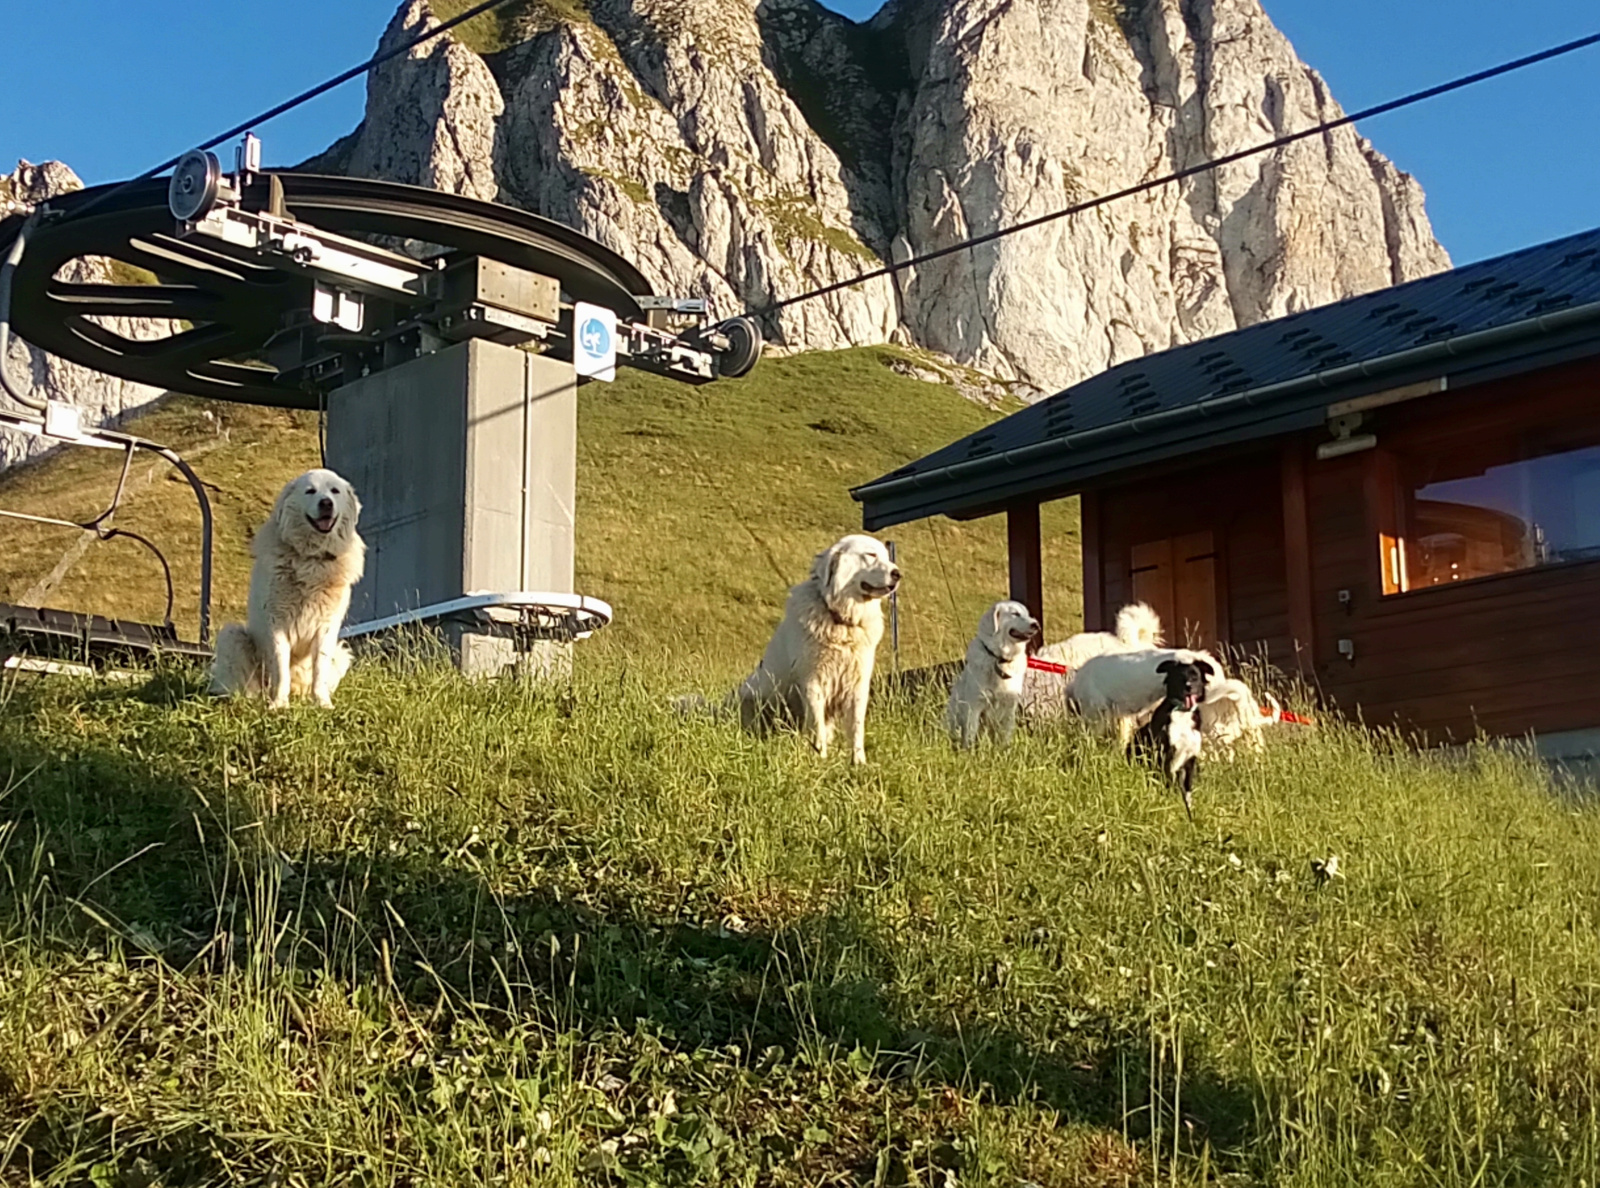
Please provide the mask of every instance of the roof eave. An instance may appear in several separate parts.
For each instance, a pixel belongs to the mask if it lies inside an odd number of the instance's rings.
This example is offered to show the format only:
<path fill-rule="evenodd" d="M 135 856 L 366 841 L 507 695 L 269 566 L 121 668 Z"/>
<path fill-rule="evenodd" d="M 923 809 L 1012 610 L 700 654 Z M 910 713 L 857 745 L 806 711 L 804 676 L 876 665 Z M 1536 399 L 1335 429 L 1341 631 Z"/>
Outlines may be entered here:
<path fill-rule="evenodd" d="M 1411 378 L 1481 371 L 1530 353 L 1519 348 L 1536 339 L 1580 340 L 1600 347 L 1600 302 L 1595 302 L 1276 383 L 1248 389 L 1138 418 L 1024 445 L 1001 453 L 949 464 L 931 471 L 878 479 L 851 490 L 851 497 L 862 504 L 867 530 L 1001 501 L 1002 491 L 1028 484 L 1027 476 L 1048 476 L 1053 484 L 1069 483 L 1213 445 L 1275 435 L 1318 423 L 1296 416 L 1308 407 L 1318 411 L 1334 400 L 1365 394 Z M 1541 343 L 1540 356 L 1559 345 Z"/>

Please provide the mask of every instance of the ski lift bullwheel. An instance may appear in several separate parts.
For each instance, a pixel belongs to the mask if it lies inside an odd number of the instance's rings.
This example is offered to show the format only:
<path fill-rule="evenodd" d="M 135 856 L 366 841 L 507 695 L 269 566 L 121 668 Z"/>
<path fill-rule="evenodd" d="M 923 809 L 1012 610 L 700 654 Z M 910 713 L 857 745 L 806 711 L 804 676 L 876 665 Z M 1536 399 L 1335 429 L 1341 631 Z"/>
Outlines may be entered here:
<path fill-rule="evenodd" d="M 256 264 L 213 250 L 204 236 L 181 236 L 169 204 L 169 180 L 157 177 L 105 198 L 114 186 L 87 189 L 49 200 L 50 215 L 34 226 L 14 281 L 13 328 L 30 343 L 90 369 L 165 390 L 236 402 L 309 409 L 319 406 L 317 392 L 281 383 L 259 354 L 269 340 L 312 306 L 312 280 L 264 262 Z M 280 185 L 283 209 L 315 227 L 350 236 L 374 236 L 426 246 L 427 251 L 479 256 L 554 277 L 571 300 L 605 305 L 627 319 L 644 317 L 637 298 L 653 294 L 647 279 L 622 257 L 571 228 L 525 211 L 422 188 L 370 180 L 286 173 L 256 177 L 239 194 L 244 209 L 263 212 L 274 202 L 273 183 Z M 72 283 L 57 278 L 71 261 L 90 256 L 111 259 L 154 279 L 148 284 Z M 165 321 L 174 331 L 166 337 L 133 340 L 106 327 L 106 317 Z M 23 224 L 22 215 L 0 219 L 0 252 L 7 250 Z"/>

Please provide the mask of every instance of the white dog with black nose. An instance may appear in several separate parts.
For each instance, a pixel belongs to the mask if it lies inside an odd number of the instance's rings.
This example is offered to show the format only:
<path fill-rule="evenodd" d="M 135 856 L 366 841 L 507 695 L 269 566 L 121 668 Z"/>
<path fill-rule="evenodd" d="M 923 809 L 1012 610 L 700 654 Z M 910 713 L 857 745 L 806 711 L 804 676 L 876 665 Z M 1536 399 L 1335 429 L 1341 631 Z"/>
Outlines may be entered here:
<path fill-rule="evenodd" d="M 325 708 L 350 665 L 350 652 L 337 637 L 350 603 L 351 590 L 363 573 L 365 545 L 356 531 L 361 505 L 349 483 L 333 471 L 322 469 L 306 472 L 283 487 L 266 522 L 255 535 L 246 624 L 229 624 L 218 635 L 210 688 L 216 694 L 264 694 L 271 707 L 287 706 L 291 693 L 310 696 Z"/>
<path fill-rule="evenodd" d="M 876 649 L 884 631 L 883 602 L 896 588 L 902 576 L 882 543 L 870 536 L 857 534 L 844 537 L 814 558 L 809 577 L 790 589 L 785 612 L 756 670 L 742 683 L 736 693 L 743 727 L 759 733 L 780 722 L 799 726 L 820 755 L 826 756 L 837 726 L 843 724 L 854 764 L 865 763 L 864 728 Z"/>
<path fill-rule="evenodd" d="M 1027 668 L 1027 645 L 1039 633 L 1039 624 L 1020 601 L 999 601 L 980 617 L 977 633 L 967 648 L 964 666 L 953 685 L 946 713 L 946 725 L 956 745 L 964 750 L 975 745 L 980 735 L 986 733 L 1005 746 L 1013 736 Z"/>

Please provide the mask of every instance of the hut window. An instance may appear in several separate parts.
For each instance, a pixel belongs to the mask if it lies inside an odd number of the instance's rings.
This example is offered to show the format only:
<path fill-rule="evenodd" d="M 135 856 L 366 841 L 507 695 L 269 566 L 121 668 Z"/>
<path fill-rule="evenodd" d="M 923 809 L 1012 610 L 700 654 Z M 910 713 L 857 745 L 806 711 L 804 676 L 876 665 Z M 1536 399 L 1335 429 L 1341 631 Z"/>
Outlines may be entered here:
<path fill-rule="evenodd" d="M 1385 559 L 1385 588 L 1394 592 L 1423 589 L 1514 571 L 1600 558 L 1600 443 L 1592 427 L 1584 434 L 1549 431 L 1506 435 L 1497 441 L 1447 442 L 1397 458 L 1401 517 L 1399 538 L 1390 543 Z"/>
<path fill-rule="evenodd" d="M 1166 630 L 1169 645 L 1212 646 L 1221 640 L 1218 628 L 1218 567 L 1212 532 L 1204 531 L 1133 545 L 1131 552 L 1130 577 L 1134 600 L 1146 602 L 1157 612 Z"/>

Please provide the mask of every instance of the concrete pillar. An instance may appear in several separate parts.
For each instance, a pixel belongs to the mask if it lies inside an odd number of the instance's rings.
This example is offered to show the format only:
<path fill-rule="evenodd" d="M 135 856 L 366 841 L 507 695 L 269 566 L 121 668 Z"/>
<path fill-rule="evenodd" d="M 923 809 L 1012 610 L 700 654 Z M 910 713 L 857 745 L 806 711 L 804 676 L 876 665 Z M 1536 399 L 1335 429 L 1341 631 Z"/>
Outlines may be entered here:
<path fill-rule="evenodd" d="M 573 588 L 576 449 L 576 385 L 572 365 L 476 338 L 375 373 L 331 393 L 328 405 L 327 464 L 348 479 L 364 504 L 360 530 L 368 548 L 365 576 L 354 591 L 348 622 L 353 624 L 477 592 L 526 590 L 568 592 Z M 444 633 L 462 671 L 474 676 L 501 674 L 516 661 L 511 642 L 451 624 Z M 523 668 L 536 672 L 564 671 L 570 666 L 570 644 L 547 643 L 526 660 Z"/>

